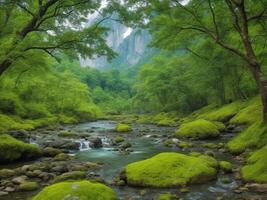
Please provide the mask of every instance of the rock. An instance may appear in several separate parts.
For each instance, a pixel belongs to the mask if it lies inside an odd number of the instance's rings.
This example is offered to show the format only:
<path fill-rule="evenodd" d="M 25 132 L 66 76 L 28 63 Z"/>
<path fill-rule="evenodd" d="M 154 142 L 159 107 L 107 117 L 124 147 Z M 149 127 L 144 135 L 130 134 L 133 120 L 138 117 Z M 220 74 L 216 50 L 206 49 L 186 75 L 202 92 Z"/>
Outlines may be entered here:
<path fill-rule="evenodd" d="M 70 159 L 70 156 L 64 153 L 59 153 L 61 154 L 56 155 L 54 159 L 56 161 L 65 161 Z"/>
<path fill-rule="evenodd" d="M 193 143 L 184 141 L 182 141 L 178 143 L 178 145 L 179 147 L 184 149 L 185 148 L 189 148 L 193 146 Z"/>
<path fill-rule="evenodd" d="M 14 192 L 16 189 L 13 187 L 7 187 L 3 190 L 6 192 Z"/>
<path fill-rule="evenodd" d="M 56 177 L 54 181 L 55 182 L 59 182 L 69 180 L 77 180 L 84 179 L 86 176 L 86 172 L 80 171 L 71 171 L 73 172 L 69 172 L 62 174 L 61 175 Z"/>
<path fill-rule="evenodd" d="M 127 142 L 128 143 L 123 143 L 120 147 L 120 148 L 125 149 L 127 149 L 131 147 L 132 145 L 131 144 Z"/>
<path fill-rule="evenodd" d="M 27 181 L 28 177 L 27 179 L 27 176 L 18 176 L 20 177 L 13 178 L 12 181 L 14 184 L 21 184 Z"/>
<path fill-rule="evenodd" d="M 87 167 L 81 164 L 75 164 L 70 166 L 69 167 L 69 171 L 86 171 L 89 169 Z"/>
<path fill-rule="evenodd" d="M 39 148 L 36 145 L 30 144 L 25 143 L 14 138 L 9 135 L 3 134 L 5 135 L 0 135 L 0 164 L 10 163 L 21 159 L 23 158 L 25 160 L 29 160 L 37 158 L 41 156 L 41 152 Z"/>
<path fill-rule="evenodd" d="M 126 140 L 124 138 L 120 136 L 116 136 L 115 140 L 114 138 L 114 143 L 117 144 L 122 142 Z"/>
<path fill-rule="evenodd" d="M 110 188 L 102 184 L 96 183 L 92 183 L 88 181 L 79 181 L 75 182 L 64 182 L 51 185 L 43 189 L 40 193 L 35 196 L 32 200 L 36 200 L 53 199 L 58 200 L 56 199 L 73 200 L 83 199 L 90 200 L 102 199 L 111 200 L 118 200 L 118 199 L 114 191 Z"/>
<path fill-rule="evenodd" d="M 186 155 L 178 153 L 160 153 L 152 158 L 130 164 L 126 166 L 124 175 L 121 175 L 121 179 L 126 181 L 127 184 L 133 186 L 158 187 L 170 187 L 183 186 L 189 184 L 204 183 L 215 178 L 217 173 L 216 169 L 218 165 L 217 161 L 213 158 L 208 156 L 203 155 L 196 157 Z"/>
<path fill-rule="evenodd" d="M 89 145 L 91 148 L 99 148 L 103 147 L 102 141 L 101 138 L 93 138 L 95 139 L 91 139 Z"/>
<path fill-rule="evenodd" d="M 55 174 L 51 173 L 44 172 L 40 174 L 39 177 L 40 178 L 44 181 L 46 182 L 55 178 L 57 176 Z"/>
<path fill-rule="evenodd" d="M 9 195 L 8 194 L 8 192 L 0 191 L 0 197 L 3 196 Z"/>
<path fill-rule="evenodd" d="M 219 147 L 214 143 L 206 143 L 201 146 L 211 149 L 215 149 Z"/>
<path fill-rule="evenodd" d="M 61 151 L 52 147 L 47 147 L 43 149 L 43 155 L 49 157 L 54 157 L 59 154 L 62 153 Z"/>
<path fill-rule="evenodd" d="M 20 191 L 33 191 L 38 189 L 39 187 L 38 183 L 34 182 L 25 182 L 21 184 L 20 184 L 18 188 Z"/>
<path fill-rule="evenodd" d="M 265 184 L 252 183 L 248 183 L 250 184 L 246 184 L 246 187 L 250 190 L 256 192 L 262 193 L 266 193 L 267 191 L 267 186 L 266 182 Z"/>
<path fill-rule="evenodd" d="M 59 165 L 52 167 L 50 171 L 59 173 L 63 173 L 68 172 L 68 168 L 67 165 Z"/>
<path fill-rule="evenodd" d="M 215 157 L 215 153 L 212 151 L 205 151 L 205 155 L 212 156 L 210 157 Z"/>
<path fill-rule="evenodd" d="M 15 170 L 7 169 L 3 169 L 1 170 L 0 171 L 0 179 L 7 178 L 9 178 L 15 175 L 16 174 Z"/>
<path fill-rule="evenodd" d="M 231 163 L 226 161 L 220 161 L 219 164 L 220 169 L 224 171 L 225 173 L 229 173 L 232 172 L 232 168 L 233 168 Z"/>

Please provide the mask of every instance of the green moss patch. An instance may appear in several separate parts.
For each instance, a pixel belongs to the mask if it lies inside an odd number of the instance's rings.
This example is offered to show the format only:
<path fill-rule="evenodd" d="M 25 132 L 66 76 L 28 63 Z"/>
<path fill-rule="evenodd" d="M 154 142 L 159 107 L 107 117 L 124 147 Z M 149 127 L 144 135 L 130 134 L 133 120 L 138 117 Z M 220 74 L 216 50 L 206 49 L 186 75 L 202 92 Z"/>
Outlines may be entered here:
<path fill-rule="evenodd" d="M 179 137 L 198 138 L 214 138 L 219 136 L 221 130 L 223 125 L 222 124 L 218 125 L 218 123 L 213 123 L 213 122 L 201 119 L 197 120 L 195 120 L 195 121 L 182 124 L 176 131 L 176 136 Z"/>
<path fill-rule="evenodd" d="M 133 163 L 126 166 L 125 170 L 127 182 L 129 185 L 138 186 L 161 187 L 168 187 L 183 186 L 188 184 L 201 183 L 214 179 L 216 177 L 217 169 L 216 171 L 217 164 L 216 160 L 208 156 L 202 156 L 194 157 L 178 153 L 161 153 L 149 159 Z"/>
<path fill-rule="evenodd" d="M 233 139 L 228 143 L 227 142 L 227 147 L 230 151 L 230 152 L 238 154 L 243 152 L 248 148 L 259 148 L 267 144 L 267 125 L 261 122 L 256 122 L 258 123 L 255 123 L 239 134 Z"/>
<path fill-rule="evenodd" d="M 119 123 L 118 125 L 117 123 L 116 130 L 118 132 L 128 132 L 132 131 L 132 129 L 130 125 L 126 124 Z"/>
<path fill-rule="evenodd" d="M 8 163 L 21 159 L 32 159 L 40 156 L 41 152 L 39 148 L 35 145 L 25 143 L 14 138 L 8 135 L 0 135 L 0 163 Z"/>
<path fill-rule="evenodd" d="M 116 196 L 115 192 L 110 188 L 102 184 L 96 183 L 92 183 L 88 181 L 80 181 L 78 182 L 64 182 L 52 185 L 45 188 L 38 194 L 32 199 L 35 200 L 55 200 L 70 199 L 91 200 L 115 200 L 119 199 Z"/>
<path fill-rule="evenodd" d="M 226 161 L 220 161 L 219 164 L 220 169 L 227 173 L 232 172 L 232 169 L 233 167 L 231 163 Z"/>
<path fill-rule="evenodd" d="M 252 100 L 248 102 L 246 106 L 237 113 L 237 115 L 230 120 L 230 123 L 235 124 L 253 124 L 253 123 L 261 121 L 262 117 L 262 105 L 261 101 L 259 97 L 256 97 L 252 99 Z"/>
<path fill-rule="evenodd" d="M 246 165 L 241 169 L 241 173 L 242 177 L 245 181 L 250 181 L 262 183 L 267 183 L 267 145 L 265 146 L 259 150 L 256 151 L 249 157 L 247 161 L 247 165 Z"/>
<path fill-rule="evenodd" d="M 228 104 L 221 107 L 210 112 L 210 111 L 206 113 L 199 115 L 198 118 L 202 118 L 213 121 L 227 122 L 228 121 L 238 113 L 240 109 L 244 106 L 244 103 L 240 102 L 233 102 L 235 103 Z"/>

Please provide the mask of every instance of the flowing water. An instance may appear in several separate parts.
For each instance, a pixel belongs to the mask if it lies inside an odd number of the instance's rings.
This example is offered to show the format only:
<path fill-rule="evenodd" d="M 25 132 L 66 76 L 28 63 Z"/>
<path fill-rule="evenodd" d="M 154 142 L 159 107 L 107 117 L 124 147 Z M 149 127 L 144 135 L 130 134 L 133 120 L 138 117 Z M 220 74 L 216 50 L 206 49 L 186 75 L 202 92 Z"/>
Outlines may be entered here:
<path fill-rule="evenodd" d="M 80 151 L 72 152 L 76 156 L 78 160 L 103 163 L 103 167 L 94 171 L 107 181 L 111 181 L 116 176 L 117 176 L 124 166 L 132 162 L 145 159 L 162 152 L 180 152 L 184 153 L 195 152 L 203 152 L 208 150 L 200 145 L 207 142 L 207 141 L 194 141 L 193 140 L 194 146 L 186 150 L 183 150 L 177 147 L 167 147 L 163 145 L 164 139 L 171 138 L 175 129 L 168 127 L 159 127 L 152 125 L 133 125 L 133 133 L 125 133 L 126 141 L 132 144 L 132 152 L 126 154 L 118 151 L 114 151 L 114 148 L 111 144 L 111 140 L 119 134 L 113 131 L 117 122 L 109 121 L 98 121 L 93 122 L 63 127 L 74 132 L 81 133 L 86 131 L 90 133 L 93 137 L 97 137 L 101 138 L 103 144 L 103 148 L 94 149 L 90 148 L 89 144 L 90 142 L 85 139 L 77 139 L 80 144 Z M 238 183 L 235 179 L 233 174 L 219 174 L 217 179 L 206 184 L 196 185 L 189 187 L 189 192 L 185 193 L 179 192 L 179 189 L 163 189 L 137 188 L 125 186 L 112 186 L 122 200 L 126 199 L 136 200 L 134 199 L 147 200 L 156 199 L 157 196 L 162 193 L 171 192 L 176 194 L 186 200 L 214 200 L 218 197 L 223 197 L 227 199 L 237 199 L 238 194 L 234 193 Z M 15 193 L 5 197 L 0 197 L 0 200 L 11 200 L 16 199 L 21 200 L 26 199 L 34 194 L 30 193 Z M 235 164 L 233 157 L 229 154 L 215 150 L 214 151 L 216 158 L 233 162 Z M 227 141 L 233 135 L 227 134 L 221 138 L 222 139 L 210 141 L 216 143 Z M 230 182 L 224 183 L 223 179 L 227 178 Z"/>

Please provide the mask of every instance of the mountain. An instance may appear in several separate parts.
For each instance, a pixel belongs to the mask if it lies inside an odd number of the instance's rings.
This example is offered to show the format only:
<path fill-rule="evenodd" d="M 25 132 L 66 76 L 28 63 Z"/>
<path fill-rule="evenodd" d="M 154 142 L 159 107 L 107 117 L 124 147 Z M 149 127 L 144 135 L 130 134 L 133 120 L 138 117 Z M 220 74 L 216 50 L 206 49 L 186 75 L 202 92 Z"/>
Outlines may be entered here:
<path fill-rule="evenodd" d="M 117 52 L 118 56 L 109 63 L 105 57 L 90 59 L 81 60 L 81 64 L 84 66 L 88 66 L 100 69 L 107 69 L 114 68 L 118 69 L 125 68 L 129 68 L 137 64 L 141 59 L 147 55 L 151 54 L 154 50 L 148 47 L 147 46 L 151 39 L 151 37 L 147 30 L 143 30 L 137 29 L 133 30 L 117 22 L 118 21 L 108 20 L 103 25 L 110 29 L 106 39 L 109 46 L 116 52 Z"/>

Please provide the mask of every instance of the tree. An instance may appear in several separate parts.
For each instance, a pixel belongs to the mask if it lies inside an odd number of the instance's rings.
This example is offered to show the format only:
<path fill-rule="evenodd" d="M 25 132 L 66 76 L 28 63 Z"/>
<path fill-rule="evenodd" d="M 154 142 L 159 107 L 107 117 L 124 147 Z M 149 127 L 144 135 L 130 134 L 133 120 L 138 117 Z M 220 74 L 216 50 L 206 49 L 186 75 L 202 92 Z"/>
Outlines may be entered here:
<path fill-rule="evenodd" d="M 172 49 L 184 47 L 188 48 L 194 44 L 200 39 L 207 39 L 218 45 L 224 49 L 239 57 L 245 64 L 257 83 L 261 97 L 263 106 L 263 119 L 267 123 L 267 80 L 263 71 L 263 66 L 266 62 L 266 48 L 265 50 L 267 33 L 266 29 L 267 9 L 267 0 L 261 0 L 257 1 L 247 0 L 205 0 L 201 1 L 197 0 L 190 0 L 186 5 L 184 1 L 174 0 L 153 0 L 151 1 L 129 0 L 123 6 L 128 10 L 120 12 L 121 18 L 128 23 L 137 21 L 143 25 L 147 25 L 153 34 L 154 38 L 152 45 L 168 49 Z"/>
<path fill-rule="evenodd" d="M 57 53 L 62 52 L 68 55 L 74 56 L 91 57 L 95 55 L 102 55 L 110 58 L 114 57 L 114 53 L 106 44 L 103 36 L 107 29 L 100 26 L 100 23 L 109 17 L 104 18 L 88 27 L 88 15 L 93 13 L 101 7 L 101 0 L 22 0 L 4 0 L 0 2 L 0 41 L 1 45 L 0 56 L 0 75 L 4 73 L 7 69 L 17 61 L 21 59 L 28 59 L 32 51 L 41 51 L 57 59 Z"/>

